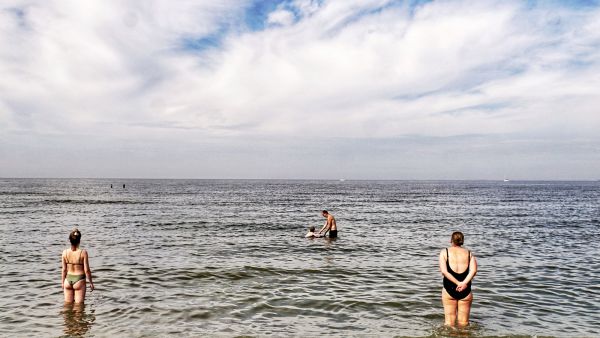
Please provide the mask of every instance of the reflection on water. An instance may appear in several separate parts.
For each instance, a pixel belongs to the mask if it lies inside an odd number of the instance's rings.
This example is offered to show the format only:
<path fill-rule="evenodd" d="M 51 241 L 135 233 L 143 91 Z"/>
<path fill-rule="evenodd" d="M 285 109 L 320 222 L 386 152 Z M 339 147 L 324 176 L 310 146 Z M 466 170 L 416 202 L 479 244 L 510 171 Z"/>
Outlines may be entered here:
<path fill-rule="evenodd" d="M 64 319 L 64 327 L 63 333 L 68 337 L 84 337 L 92 327 L 95 321 L 95 310 L 90 308 L 88 314 L 86 311 L 86 303 L 70 303 L 64 302 L 64 310 L 59 313 Z"/>
<path fill-rule="evenodd" d="M 316 240 L 322 240 L 324 244 L 323 244 L 325 248 L 330 249 L 336 248 L 335 247 L 335 243 L 337 239 L 337 237 L 332 238 L 326 237 L 322 237 L 324 238 L 316 238 Z M 335 261 L 335 257 L 332 252 L 328 252 L 324 257 L 323 255 L 324 262 L 328 264 L 330 267 Z"/>
<path fill-rule="evenodd" d="M 437 327 L 434 331 L 433 336 L 438 337 L 456 337 L 460 338 L 475 337 L 481 337 L 483 332 L 483 328 L 476 323 L 471 323 L 470 325 L 462 327 L 456 326 L 452 326 L 442 325 Z"/>

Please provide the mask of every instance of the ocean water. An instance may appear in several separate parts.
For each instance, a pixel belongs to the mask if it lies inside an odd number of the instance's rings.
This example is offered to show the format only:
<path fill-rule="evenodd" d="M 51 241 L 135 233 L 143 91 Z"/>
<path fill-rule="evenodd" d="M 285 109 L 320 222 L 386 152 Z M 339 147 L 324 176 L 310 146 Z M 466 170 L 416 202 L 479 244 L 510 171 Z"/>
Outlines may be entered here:
<path fill-rule="evenodd" d="M 152 337 L 245 336 L 484 337 L 507 336 L 600 337 L 600 182 L 375 181 L 185 180 L 1 179 L 0 184 L 0 337 Z M 473 282 L 474 299 L 470 327 L 459 329 L 445 328 L 441 297 L 442 279 L 437 258 L 455 230 L 465 233 L 465 247 L 473 252 L 480 268 Z M 69 246 L 67 236 L 76 227 L 83 233 L 81 248 L 88 250 L 96 290 L 88 294 L 84 305 L 63 304 L 60 253 Z M 324 208 L 335 216 L 340 230 L 337 240 L 302 238 L 311 225 L 319 229 L 326 221 L 319 213 Z"/>

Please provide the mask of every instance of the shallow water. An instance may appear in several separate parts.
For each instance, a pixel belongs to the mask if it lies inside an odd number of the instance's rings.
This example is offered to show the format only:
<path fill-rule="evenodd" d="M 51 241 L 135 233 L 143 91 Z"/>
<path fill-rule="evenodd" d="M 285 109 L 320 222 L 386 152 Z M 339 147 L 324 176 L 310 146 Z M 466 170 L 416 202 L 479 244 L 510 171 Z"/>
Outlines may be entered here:
<path fill-rule="evenodd" d="M 402 336 L 459 337 L 524 336 L 591 337 L 600 335 L 600 248 L 600 182 L 345 181 L 97 180 L 58 180 L 0 179 L 0 285 L 0 330 L 3 336 L 81 337 L 143 337 L 235 335 L 264 336 Z M 445 328 L 441 298 L 441 276 L 437 261 L 440 250 L 446 247 L 453 230 L 465 233 L 465 247 L 474 253 L 480 269 L 473 283 L 474 301 L 470 327 L 459 330 Z M 83 234 L 81 247 L 89 252 L 96 290 L 88 294 L 85 305 L 63 304 L 60 282 L 60 254 L 68 245 L 67 236 L 76 226 Z M 311 225 L 320 228 L 325 220 L 319 213 L 325 208 L 336 217 L 340 231 L 338 240 L 302 238 Z"/>

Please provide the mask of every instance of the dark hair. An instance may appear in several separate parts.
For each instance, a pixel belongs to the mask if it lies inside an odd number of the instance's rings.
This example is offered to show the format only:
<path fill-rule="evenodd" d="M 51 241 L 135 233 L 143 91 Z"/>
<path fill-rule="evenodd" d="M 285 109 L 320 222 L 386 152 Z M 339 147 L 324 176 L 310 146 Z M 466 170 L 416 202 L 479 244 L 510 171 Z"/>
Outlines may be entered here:
<path fill-rule="evenodd" d="M 464 243 L 464 235 L 460 232 L 454 232 L 452 235 L 452 241 L 455 245 L 460 246 L 462 246 Z"/>
<path fill-rule="evenodd" d="M 81 232 L 77 229 L 74 230 L 74 231 L 70 233 L 69 238 L 71 245 L 76 246 L 80 243 L 81 236 Z"/>
<path fill-rule="evenodd" d="M 325 210 L 323 210 L 322 212 L 323 214 L 327 214 L 329 213 Z"/>
<path fill-rule="evenodd" d="M 313 226 L 310 227 L 310 232 L 314 232 L 315 231 L 315 227 Z"/>

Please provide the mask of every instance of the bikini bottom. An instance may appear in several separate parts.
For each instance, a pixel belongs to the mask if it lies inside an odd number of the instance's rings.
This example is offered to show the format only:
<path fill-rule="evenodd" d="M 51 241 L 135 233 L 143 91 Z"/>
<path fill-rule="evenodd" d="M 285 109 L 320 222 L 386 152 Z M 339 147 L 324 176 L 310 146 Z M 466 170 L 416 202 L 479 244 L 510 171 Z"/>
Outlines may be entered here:
<path fill-rule="evenodd" d="M 71 286 L 72 286 L 81 280 L 85 280 L 86 276 L 87 275 L 71 275 L 67 274 L 66 277 L 66 279 Z"/>

